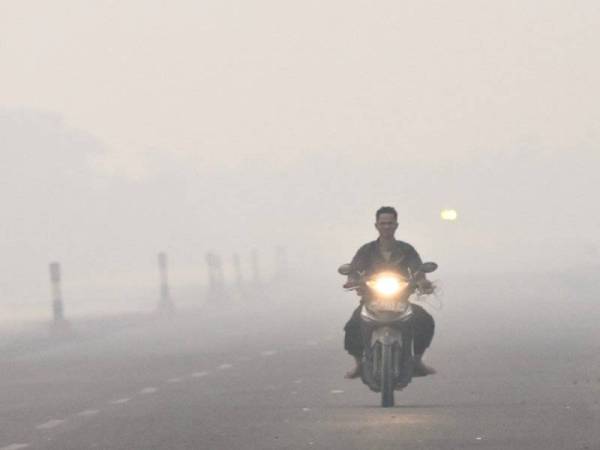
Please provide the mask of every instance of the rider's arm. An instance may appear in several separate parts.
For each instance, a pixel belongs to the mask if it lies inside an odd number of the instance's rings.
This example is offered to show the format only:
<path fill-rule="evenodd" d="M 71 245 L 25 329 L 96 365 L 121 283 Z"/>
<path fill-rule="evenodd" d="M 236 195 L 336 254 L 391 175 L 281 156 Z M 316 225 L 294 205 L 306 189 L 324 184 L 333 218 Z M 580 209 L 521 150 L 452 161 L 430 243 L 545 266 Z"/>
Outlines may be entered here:
<path fill-rule="evenodd" d="M 367 267 L 368 263 L 368 254 L 366 246 L 362 246 L 356 253 L 352 260 L 350 264 L 351 271 L 347 278 L 347 282 L 345 283 L 344 287 L 349 287 L 358 282 L 360 278 L 359 273 L 365 271 Z"/>
<path fill-rule="evenodd" d="M 368 250 L 367 245 L 363 246 L 357 251 L 350 264 L 351 268 L 351 274 L 349 275 L 349 279 L 354 279 L 358 278 L 358 273 L 366 271 L 368 264 Z"/>
<path fill-rule="evenodd" d="M 421 258 L 417 251 L 411 246 L 407 258 L 407 263 L 413 273 L 417 273 L 415 279 L 418 285 L 421 292 L 426 293 L 433 293 L 433 285 L 431 281 L 427 279 L 426 274 L 419 271 L 423 263 Z"/>
<path fill-rule="evenodd" d="M 422 260 L 420 256 L 417 251 L 413 247 L 409 245 L 405 251 L 406 252 L 405 261 L 407 265 L 413 273 L 418 272 L 422 264 Z M 424 277 L 424 274 L 419 274 L 422 275 L 417 277 L 419 278 Z"/>

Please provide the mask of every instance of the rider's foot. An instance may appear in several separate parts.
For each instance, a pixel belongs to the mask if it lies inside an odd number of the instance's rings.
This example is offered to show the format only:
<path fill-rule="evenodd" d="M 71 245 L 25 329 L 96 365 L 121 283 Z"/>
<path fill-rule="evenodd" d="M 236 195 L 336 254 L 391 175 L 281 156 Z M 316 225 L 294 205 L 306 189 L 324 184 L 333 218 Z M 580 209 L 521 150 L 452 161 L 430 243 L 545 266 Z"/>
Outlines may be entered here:
<path fill-rule="evenodd" d="M 418 377 L 436 374 L 436 370 L 434 368 L 423 363 L 422 359 L 422 355 L 415 355 L 415 363 L 413 371 L 413 376 Z"/>
<path fill-rule="evenodd" d="M 355 366 L 345 374 L 345 378 L 348 379 L 354 379 L 360 377 L 361 373 L 361 363 L 360 359 L 356 358 L 355 359 Z"/>

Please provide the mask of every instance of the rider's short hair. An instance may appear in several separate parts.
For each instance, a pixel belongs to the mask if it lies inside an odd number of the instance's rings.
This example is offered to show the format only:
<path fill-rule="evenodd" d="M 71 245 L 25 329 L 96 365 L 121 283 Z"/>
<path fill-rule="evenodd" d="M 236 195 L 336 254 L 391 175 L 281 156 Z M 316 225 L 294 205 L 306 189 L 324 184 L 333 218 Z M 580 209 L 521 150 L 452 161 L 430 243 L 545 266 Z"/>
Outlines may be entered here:
<path fill-rule="evenodd" d="M 376 221 L 378 220 L 380 215 L 383 214 L 393 214 L 396 221 L 398 217 L 398 216 L 397 212 L 394 207 L 388 206 L 383 206 L 376 211 Z"/>

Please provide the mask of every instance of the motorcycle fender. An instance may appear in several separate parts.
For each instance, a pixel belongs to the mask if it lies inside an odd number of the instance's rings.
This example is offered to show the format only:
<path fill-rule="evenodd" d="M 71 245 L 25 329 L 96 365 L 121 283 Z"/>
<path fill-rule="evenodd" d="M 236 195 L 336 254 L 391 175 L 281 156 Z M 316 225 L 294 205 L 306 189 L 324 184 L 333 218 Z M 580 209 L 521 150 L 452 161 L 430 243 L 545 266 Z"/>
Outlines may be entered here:
<path fill-rule="evenodd" d="M 374 330 L 371 337 L 371 346 L 373 346 L 376 342 L 380 342 L 384 345 L 391 345 L 397 342 L 400 347 L 402 344 L 402 335 L 399 329 L 387 326 L 382 326 L 384 327 L 379 327 Z"/>

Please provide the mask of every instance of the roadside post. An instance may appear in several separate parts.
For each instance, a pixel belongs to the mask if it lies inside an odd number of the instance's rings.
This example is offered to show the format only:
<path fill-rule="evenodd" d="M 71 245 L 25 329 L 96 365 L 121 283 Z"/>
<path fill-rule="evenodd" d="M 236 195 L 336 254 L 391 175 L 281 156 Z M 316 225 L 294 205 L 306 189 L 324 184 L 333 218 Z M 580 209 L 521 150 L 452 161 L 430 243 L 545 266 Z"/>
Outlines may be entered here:
<path fill-rule="evenodd" d="M 276 276 L 278 280 L 287 276 L 288 274 L 288 261 L 286 248 L 282 246 L 276 246 Z"/>
<path fill-rule="evenodd" d="M 235 282 L 237 290 L 241 292 L 243 288 L 243 275 L 242 273 L 240 257 L 238 253 L 234 253 L 233 258 L 233 263 Z"/>
<path fill-rule="evenodd" d="M 258 251 L 254 248 L 251 253 L 252 280 L 255 287 L 260 286 L 261 282 L 261 277 Z"/>
<path fill-rule="evenodd" d="M 50 262 L 49 269 L 51 286 L 52 306 L 53 319 L 52 326 L 54 330 L 63 330 L 69 327 L 64 315 L 64 307 L 62 295 L 61 276 L 61 265 L 57 262 Z"/>
<path fill-rule="evenodd" d="M 158 307 L 158 311 L 161 313 L 170 314 L 174 313 L 175 309 L 174 304 L 171 298 L 170 293 L 168 278 L 168 260 L 166 252 L 160 252 L 158 255 L 158 264 L 160 284 L 160 298 Z"/>
<path fill-rule="evenodd" d="M 212 302 L 223 300 L 226 296 L 224 285 L 224 279 L 222 261 L 218 255 L 211 253 L 207 253 L 206 258 L 209 278 L 208 293 L 208 299 Z"/>

